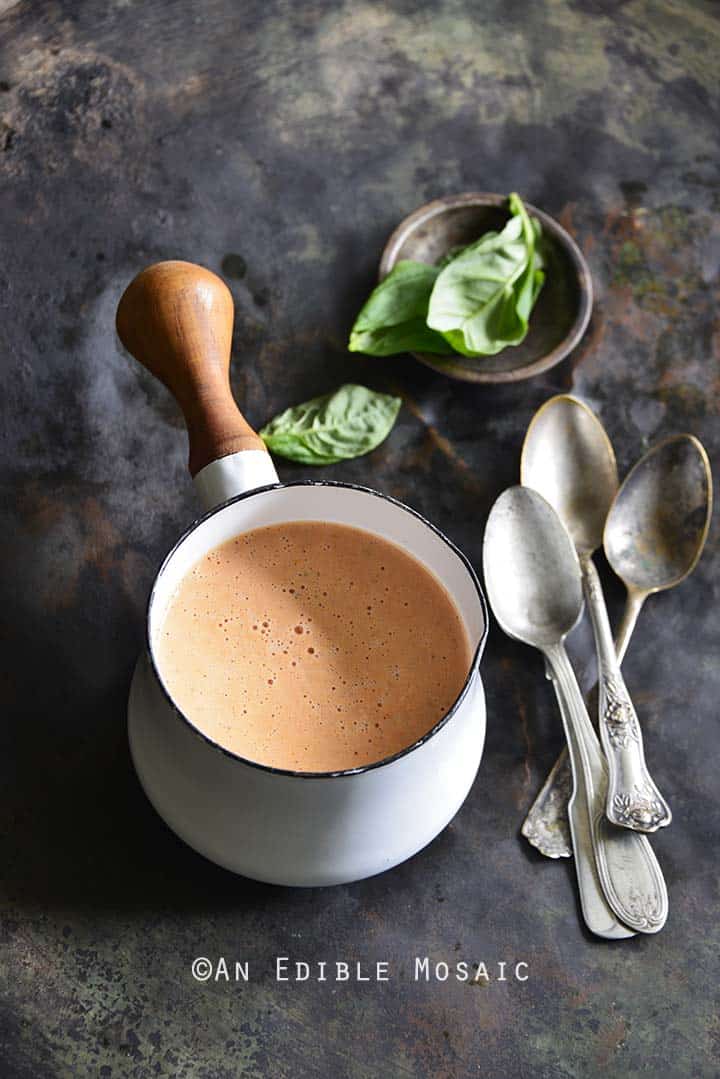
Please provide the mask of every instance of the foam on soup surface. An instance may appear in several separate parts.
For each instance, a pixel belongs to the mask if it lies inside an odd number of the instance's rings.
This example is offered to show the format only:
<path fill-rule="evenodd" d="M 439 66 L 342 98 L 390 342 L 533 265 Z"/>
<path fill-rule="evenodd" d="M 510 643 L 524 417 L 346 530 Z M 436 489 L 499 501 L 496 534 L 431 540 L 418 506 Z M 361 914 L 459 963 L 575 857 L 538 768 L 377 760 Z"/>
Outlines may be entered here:
<path fill-rule="evenodd" d="M 472 651 L 461 618 L 446 590 L 430 571 L 395 544 L 357 528 L 320 522 L 292 522 L 248 531 L 208 552 L 185 576 L 172 597 L 153 645 L 160 674 L 174 701 L 191 722 L 214 741 L 248 759 L 275 767 L 311 772 L 343 770 L 382 760 L 416 742 L 444 715 L 457 698 L 468 675 Z"/>

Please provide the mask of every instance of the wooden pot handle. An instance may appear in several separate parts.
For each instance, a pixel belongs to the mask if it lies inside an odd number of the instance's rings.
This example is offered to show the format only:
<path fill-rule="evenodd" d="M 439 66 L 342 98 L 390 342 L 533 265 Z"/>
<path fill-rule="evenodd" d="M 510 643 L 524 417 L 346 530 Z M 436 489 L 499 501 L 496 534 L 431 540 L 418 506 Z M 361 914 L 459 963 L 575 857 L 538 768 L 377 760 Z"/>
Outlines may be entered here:
<path fill-rule="evenodd" d="M 124 292 L 117 310 L 116 323 L 118 335 L 127 350 L 171 391 L 182 409 L 189 435 L 189 469 L 193 477 L 211 461 L 245 450 L 266 450 L 264 444 L 239 411 L 230 389 L 229 374 L 234 308 L 230 291 L 219 277 L 201 266 L 182 261 L 167 261 L 152 265 L 135 277 Z"/>

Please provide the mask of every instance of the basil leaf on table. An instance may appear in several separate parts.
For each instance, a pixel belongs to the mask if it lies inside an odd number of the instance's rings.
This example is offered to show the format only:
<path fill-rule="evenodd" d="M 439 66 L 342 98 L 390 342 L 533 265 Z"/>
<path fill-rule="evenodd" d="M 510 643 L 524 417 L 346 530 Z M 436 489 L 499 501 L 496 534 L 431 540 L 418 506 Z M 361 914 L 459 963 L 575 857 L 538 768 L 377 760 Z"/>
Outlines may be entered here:
<path fill-rule="evenodd" d="M 426 319 L 431 291 L 440 271 L 439 267 L 409 260 L 401 260 L 373 291 L 358 315 L 350 334 L 349 351 L 381 356 L 410 351 L 448 353 L 447 343 L 441 334 L 429 328 Z"/>
<path fill-rule="evenodd" d="M 324 395 L 287 409 L 267 424 L 259 433 L 269 450 L 279 456 L 307 465 L 324 465 L 359 456 L 372 451 L 386 438 L 393 426 L 402 403 L 400 398 L 376 392 L 360 385 L 346 384 L 333 393 Z"/>
<path fill-rule="evenodd" d="M 509 345 L 519 344 L 527 334 L 529 316 L 543 282 L 542 263 L 537 247 L 539 228 L 530 219 L 521 200 L 515 195 L 510 195 L 509 206 L 512 216 L 502 231 L 488 233 L 461 253 L 440 272 L 430 297 L 427 320 L 429 326 L 441 333 L 455 350 L 467 356 L 494 355 Z"/>

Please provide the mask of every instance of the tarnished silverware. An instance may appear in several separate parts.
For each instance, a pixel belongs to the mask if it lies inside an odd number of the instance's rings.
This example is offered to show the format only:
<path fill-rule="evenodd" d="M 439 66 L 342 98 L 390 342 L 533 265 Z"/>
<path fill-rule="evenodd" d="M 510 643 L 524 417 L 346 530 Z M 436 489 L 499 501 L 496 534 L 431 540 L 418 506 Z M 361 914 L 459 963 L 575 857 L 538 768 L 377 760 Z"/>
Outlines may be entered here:
<path fill-rule="evenodd" d="M 496 618 L 507 634 L 539 649 L 549 662 L 559 699 L 573 773 L 573 792 L 569 805 L 570 826 L 583 914 L 590 929 L 602 936 L 624 936 L 623 926 L 642 933 L 657 933 L 667 918 L 667 893 L 662 873 L 646 837 L 635 832 L 612 827 L 604 815 L 607 787 L 607 769 L 564 646 L 564 639 L 582 614 L 583 598 L 580 565 L 573 543 L 555 510 L 534 490 L 517 486 L 503 492 L 489 515 L 484 541 L 483 558 L 487 593 Z M 608 908 L 616 917 L 608 921 Z"/>
<path fill-rule="evenodd" d="M 615 640 L 618 663 L 622 662 L 641 608 L 648 596 L 681 583 L 694 569 L 701 555 L 707 536 L 712 510 L 712 477 L 707 453 L 699 440 L 690 434 L 679 434 L 665 439 L 652 448 L 634 467 L 625 479 L 610 508 L 604 531 L 605 553 L 614 571 L 624 582 L 628 591 L 626 606 Z M 542 854 L 554 858 L 572 855 L 572 849 L 565 810 L 570 784 L 567 753 L 563 751 L 530 809 L 521 832 Z"/>
<path fill-rule="evenodd" d="M 619 640 L 629 641 L 642 606 L 649 595 L 671 588 L 682 582 L 697 565 L 707 538 L 712 512 L 712 474 L 708 456 L 702 443 L 693 435 L 686 433 L 667 437 L 648 451 L 627 475 L 610 508 L 606 522 L 603 540 L 606 557 L 613 570 L 626 586 L 628 602 L 618 634 Z"/>
<path fill-rule="evenodd" d="M 573 790 L 573 781 L 566 750 L 565 757 L 568 782 L 564 806 L 567 813 L 565 820 L 568 827 L 568 838 L 570 842 L 570 826 L 574 837 L 574 845 L 582 854 L 575 859 L 577 880 L 584 920 L 592 933 L 607 939 L 622 939 L 634 936 L 635 932 L 629 929 L 618 920 L 607 902 L 599 876 L 594 849 L 592 806 L 590 802 L 590 790 L 585 782 L 578 783 Z M 567 744 L 573 743 L 577 772 L 582 748 L 573 737 L 572 716 L 568 714 L 567 695 L 550 674 L 561 716 Z M 595 784 L 602 784 L 602 766 L 597 769 L 597 760 L 593 757 L 589 763 L 594 764 Z"/>
<path fill-rule="evenodd" d="M 558 395 L 544 404 L 532 419 L 524 441 L 521 460 L 521 482 L 541 493 L 558 513 L 573 539 L 582 571 L 584 591 L 593 626 L 596 645 L 600 689 L 599 730 L 609 772 L 606 815 L 616 825 L 649 834 L 671 823 L 671 811 L 650 775 L 645 759 L 641 728 L 617 660 L 602 589 L 592 555 L 602 544 L 605 521 L 619 485 L 614 452 L 603 426 L 589 407 L 571 395 Z"/>
<path fill-rule="evenodd" d="M 573 853 L 567 813 L 567 807 L 572 785 L 572 778 L 568 758 L 567 749 L 563 748 L 528 812 L 521 828 L 521 833 L 540 853 L 550 858 L 571 857 Z M 618 663 L 622 663 L 635 624 L 624 617 L 614 642 Z M 628 599 L 625 609 L 627 615 L 631 603 Z M 547 677 L 552 680 L 552 673 L 547 669 Z"/>

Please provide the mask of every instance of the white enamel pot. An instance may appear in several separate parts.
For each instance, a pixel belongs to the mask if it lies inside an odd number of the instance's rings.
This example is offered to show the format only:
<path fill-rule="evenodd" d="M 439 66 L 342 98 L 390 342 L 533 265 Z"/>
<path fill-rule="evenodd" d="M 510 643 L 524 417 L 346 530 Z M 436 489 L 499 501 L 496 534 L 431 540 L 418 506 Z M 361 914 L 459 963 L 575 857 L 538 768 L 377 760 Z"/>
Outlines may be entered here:
<path fill-rule="evenodd" d="M 271 459 L 233 404 L 228 381 L 233 302 L 222 281 L 200 267 L 178 262 L 152 266 L 130 284 L 118 309 L 118 332 L 129 350 L 171 388 L 184 410 L 190 434 L 191 472 L 207 513 L 188 529 L 165 559 L 156 576 L 148 603 L 146 649 L 138 662 L 131 687 L 128 714 L 131 753 L 142 787 L 162 818 L 191 847 L 225 868 L 255 879 L 283 885 L 312 886 L 345 883 L 379 873 L 407 859 L 430 842 L 456 814 L 472 786 L 481 758 L 485 734 L 485 706 L 479 666 L 487 631 L 487 609 L 479 581 L 469 562 L 439 530 L 417 513 L 396 500 L 366 488 L 334 482 L 279 483 Z M 435 574 L 455 602 L 474 650 L 466 682 L 450 710 L 416 743 L 380 762 L 340 772 L 299 773 L 246 760 L 211 740 L 173 702 L 155 658 L 155 642 L 168 602 L 186 571 L 209 550 L 244 531 L 285 521 L 331 521 L 361 528 L 398 544 Z"/>

